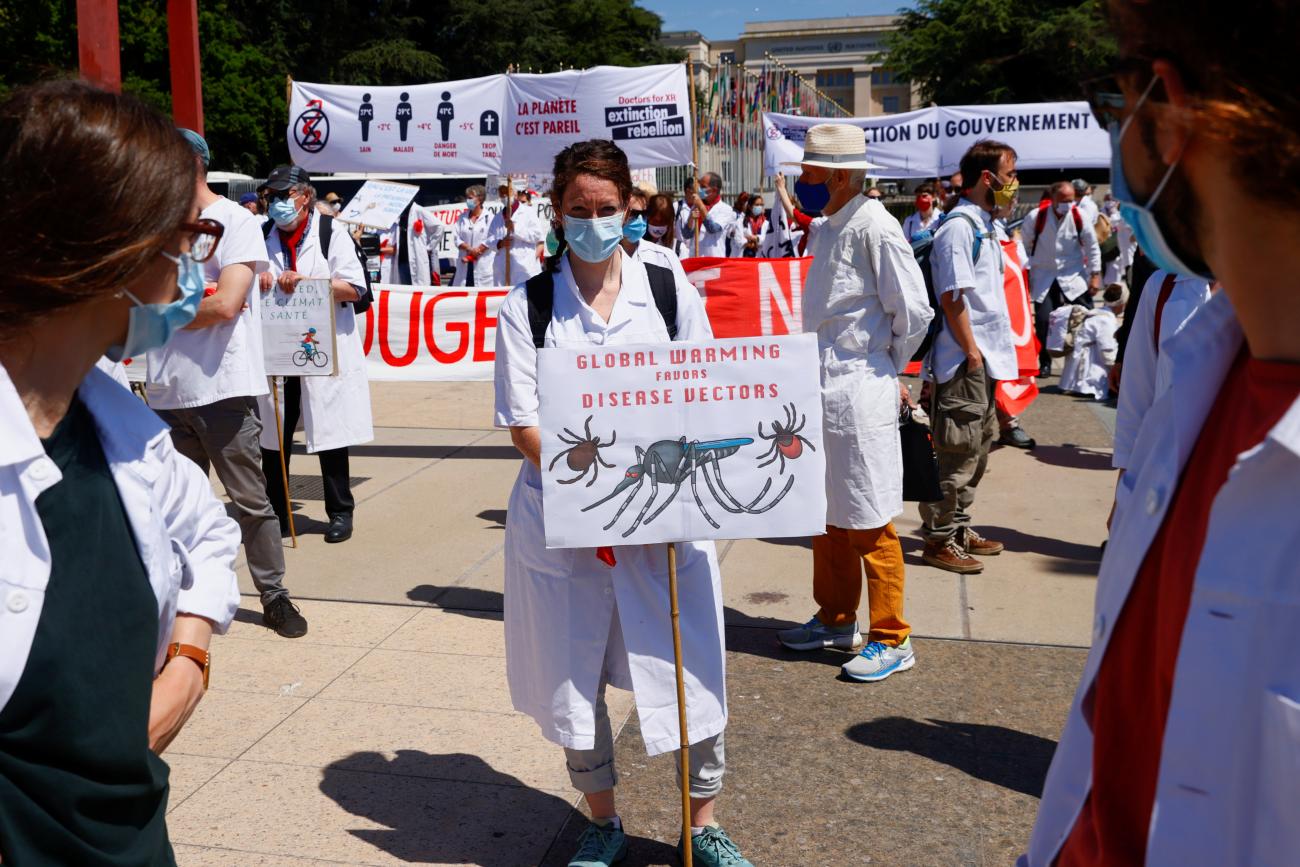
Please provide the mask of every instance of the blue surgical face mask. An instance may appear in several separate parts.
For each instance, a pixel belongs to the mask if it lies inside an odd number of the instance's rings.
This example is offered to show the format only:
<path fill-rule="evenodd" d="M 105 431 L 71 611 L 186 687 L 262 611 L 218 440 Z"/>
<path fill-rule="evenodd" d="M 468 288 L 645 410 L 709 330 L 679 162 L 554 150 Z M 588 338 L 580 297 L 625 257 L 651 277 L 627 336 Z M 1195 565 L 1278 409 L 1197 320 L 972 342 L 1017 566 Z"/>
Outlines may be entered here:
<path fill-rule="evenodd" d="M 267 213 L 271 220 L 281 229 L 288 229 L 298 217 L 301 209 L 295 208 L 292 197 L 273 200 L 269 203 Z"/>
<path fill-rule="evenodd" d="M 1200 271 L 1185 263 L 1173 250 L 1167 241 L 1152 208 L 1171 178 L 1181 159 L 1181 154 L 1170 166 L 1145 204 L 1137 204 L 1125 176 L 1121 155 L 1121 140 L 1159 79 L 1153 78 L 1122 125 L 1110 123 L 1109 130 L 1112 153 L 1111 168 L 1112 195 L 1120 202 L 1120 217 L 1130 228 L 1138 245 L 1157 268 L 1173 273 L 1213 280 L 1213 274 Z"/>
<path fill-rule="evenodd" d="M 573 253 L 579 258 L 588 263 L 598 263 L 607 260 L 615 251 L 623 235 L 624 211 L 610 216 L 591 219 L 583 219 L 565 215 L 563 219 L 565 239 Z"/>
<path fill-rule="evenodd" d="M 634 219 L 623 226 L 623 237 L 629 242 L 634 244 L 640 242 L 646 233 L 647 223 L 644 216 L 639 216 Z"/>
<path fill-rule="evenodd" d="M 478 206 L 478 201 L 474 198 L 467 198 L 465 203 L 468 211 L 473 212 Z"/>
<path fill-rule="evenodd" d="M 126 289 L 121 290 L 134 304 L 129 314 L 128 329 L 124 345 L 111 346 L 105 354 L 112 361 L 116 362 L 163 347 L 176 331 L 188 325 L 196 316 L 204 291 L 203 267 L 186 252 L 177 257 L 162 251 L 161 255 L 177 264 L 180 298 L 168 303 L 144 304 Z"/>

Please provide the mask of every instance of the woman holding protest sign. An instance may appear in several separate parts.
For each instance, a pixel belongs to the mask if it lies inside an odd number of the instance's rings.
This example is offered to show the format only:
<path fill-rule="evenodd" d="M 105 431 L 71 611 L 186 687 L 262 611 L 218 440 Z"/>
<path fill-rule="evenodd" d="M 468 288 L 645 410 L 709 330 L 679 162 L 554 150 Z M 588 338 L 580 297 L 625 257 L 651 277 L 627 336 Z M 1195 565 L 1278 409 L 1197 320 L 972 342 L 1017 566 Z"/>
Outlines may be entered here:
<path fill-rule="evenodd" d="M 194 152 L 169 121 L 139 101 L 72 81 L 54 81 L 14 91 L 0 106 L 0 186 L 9 198 L 0 216 L 0 390 L 0 541 L 6 559 L 0 578 L 0 858 L 4 864 L 175 865 L 166 827 L 169 769 L 158 755 L 176 736 L 205 693 L 211 636 L 229 625 L 240 601 L 233 566 L 241 532 L 213 495 L 205 472 L 174 449 L 167 425 L 95 363 L 106 353 L 114 362 L 158 348 L 194 318 L 204 291 L 201 262 L 214 252 L 222 225 L 197 218 Z M 69 220 L 66 207 L 88 189 L 113 192 Z"/>
<path fill-rule="evenodd" d="M 680 744 L 668 597 L 668 565 L 665 545 L 632 545 L 603 549 L 546 549 L 543 522 L 537 350 L 542 347 L 572 348 L 668 342 L 674 333 L 679 340 L 706 340 L 713 336 L 699 295 L 690 283 L 621 249 L 633 188 L 626 156 L 612 141 L 594 140 L 572 145 L 556 156 L 552 194 L 559 247 L 544 273 L 512 291 L 500 308 L 496 349 L 496 425 L 510 429 L 512 440 L 525 458 L 510 498 L 505 541 L 505 602 L 507 670 L 514 707 L 535 718 L 547 738 L 564 747 L 571 781 L 585 796 L 594 820 L 584 832 L 572 864 L 604 865 L 622 858 L 627 845 L 614 802 L 613 737 L 604 697 L 607 684 L 634 691 L 644 740 L 651 755 L 672 751 Z M 748 865 L 712 816 L 724 769 L 723 734 L 727 719 L 720 579 L 713 543 L 678 543 L 683 654 L 686 664 L 692 838 L 689 842 L 696 865 Z M 666 278 L 675 289 L 676 315 L 669 323 L 651 289 Z"/>

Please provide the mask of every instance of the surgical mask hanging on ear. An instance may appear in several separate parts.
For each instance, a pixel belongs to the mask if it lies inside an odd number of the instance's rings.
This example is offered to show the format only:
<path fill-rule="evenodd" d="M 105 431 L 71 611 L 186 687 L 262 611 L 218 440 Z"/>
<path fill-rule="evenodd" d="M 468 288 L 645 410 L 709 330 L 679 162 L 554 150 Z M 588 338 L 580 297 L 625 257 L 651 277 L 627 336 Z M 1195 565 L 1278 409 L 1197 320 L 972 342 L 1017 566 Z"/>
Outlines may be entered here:
<path fill-rule="evenodd" d="M 564 215 L 563 220 L 565 239 L 573 253 L 582 260 L 593 264 L 605 261 L 614 253 L 623 237 L 624 211 L 609 216 L 591 219 L 585 219 Z"/>
<path fill-rule="evenodd" d="M 163 347 L 174 333 L 189 324 L 195 318 L 204 290 L 203 266 L 195 261 L 188 252 L 176 257 L 164 252 L 160 254 L 177 264 L 180 298 L 165 304 L 144 304 L 124 288 L 122 292 L 135 305 L 130 309 L 127 334 L 124 344 L 109 347 L 105 354 L 112 361 L 117 362 Z"/>
<path fill-rule="evenodd" d="M 1183 261 L 1169 244 L 1152 209 L 1181 161 L 1181 152 L 1170 166 L 1145 204 L 1137 203 L 1125 176 L 1121 154 L 1121 140 L 1159 79 L 1153 78 L 1122 125 L 1110 124 L 1109 129 L 1112 154 L 1111 163 L 1112 194 L 1120 203 L 1120 216 L 1130 228 L 1138 245 L 1157 268 L 1172 273 L 1214 281 L 1213 275 L 1206 270 L 1198 270 Z"/>

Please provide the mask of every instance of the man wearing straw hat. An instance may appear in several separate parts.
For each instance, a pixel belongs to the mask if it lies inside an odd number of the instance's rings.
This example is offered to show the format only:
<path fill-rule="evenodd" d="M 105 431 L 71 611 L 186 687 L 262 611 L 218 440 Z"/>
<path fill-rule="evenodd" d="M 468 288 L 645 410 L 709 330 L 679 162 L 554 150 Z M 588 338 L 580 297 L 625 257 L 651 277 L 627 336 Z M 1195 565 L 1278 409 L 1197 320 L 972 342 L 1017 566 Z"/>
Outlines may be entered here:
<path fill-rule="evenodd" d="M 843 666 L 845 676 L 861 682 L 878 681 L 914 665 L 909 626 L 903 618 L 904 556 L 891 518 L 903 512 L 901 448 L 899 438 L 900 385 L 897 377 L 923 339 L 933 315 L 922 274 L 900 225 L 879 201 L 863 194 L 869 164 L 863 130 L 847 124 L 818 124 L 808 130 L 801 166 L 803 183 L 826 185 L 830 198 L 822 213 L 828 219 L 808 245 L 813 260 L 804 289 L 803 330 L 817 332 L 821 357 L 823 430 L 827 475 L 827 533 L 813 539 L 813 594 L 820 610 L 806 625 L 779 632 L 779 640 L 790 649 L 854 648 L 861 640 L 857 620 L 865 566 L 870 628 L 862 653 Z"/>

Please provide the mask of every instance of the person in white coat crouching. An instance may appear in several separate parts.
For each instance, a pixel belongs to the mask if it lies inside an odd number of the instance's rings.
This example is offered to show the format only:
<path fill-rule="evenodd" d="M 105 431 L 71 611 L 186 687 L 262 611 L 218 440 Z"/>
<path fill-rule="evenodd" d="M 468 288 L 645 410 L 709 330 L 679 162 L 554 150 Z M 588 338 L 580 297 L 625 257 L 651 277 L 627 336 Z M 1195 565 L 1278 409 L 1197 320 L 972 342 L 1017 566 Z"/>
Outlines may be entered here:
<path fill-rule="evenodd" d="M 861 639 L 857 622 L 865 567 L 870 625 L 867 645 L 842 670 L 847 677 L 862 682 L 878 681 L 915 665 L 909 626 L 903 616 L 905 569 L 901 544 L 891 519 L 903 512 L 899 374 L 920 344 L 933 317 L 922 274 L 900 225 L 878 201 L 862 193 L 869 164 L 860 129 L 844 124 L 820 124 L 808 129 L 801 182 L 826 185 L 831 196 L 822 213 L 828 218 L 809 246 L 813 262 L 805 287 L 803 329 L 817 333 L 821 359 L 824 446 L 828 479 L 826 533 L 813 538 L 813 594 L 820 610 L 806 625 L 778 632 L 778 640 L 791 649 L 853 648 Z"/>
<path fill-rule="evenodd" d="M 240 602 L 233 564 L 241 536 L 197 465 L 176 451 L 163 421 L 95 364 L 106 352 L 113 362 L 158 348 L 193 319 L 204 291 L 201 262 L 213 252 L 221 226 L 198 218 L 195 155 L 170 121 L 131 96 L 108 93 L 83 82 L 62 79 L 14 91 L 0 106 L 0 186 L 10 198 L 0 213 L 0 350 L 0 585 L 0 860 L 6 865 L 176 865 L 167 830 L 168 767 L 160 757 L 198 705 L 207 687 L 211 636 L 228 628 Z M 71 220 L 62 207 L 88 189 L 115 191 Z"/>
<path fill-rule="evenodd" d="M 1123 283 L 1110 285 L 1103 294 L 1103 308 L 1088 311 L 1086 317 L 1075 333 L 1073 348 L 1062 369 L 1060 387 L 1064 393 L 1088 396 L 1098 400 L 1105 400 L 1109 394 L 1109 375 L 1118 351 L 1118 343 L 1115 336 L 1120 324 L 1118 317 L 1123 315 L 1129 292 Z"/>
<path fill-rule="evenodd" d="M 495 371 L 495 425 L 508 429 L 524 459 L 509 500 L 505 536 L 505 619 L 507 675 L 514 708 L 535 718 L 545 737 L 563 747 L 573 787 L 585 795 L 593 820 L 583 833 L 571 865 L 610 865 L 624 856 L 628 845 L 615 806 L 616 775 L 612 732 L 604 696 L 607 685 L 633 690 L 648 754 L 674 751 L 680 743 L 668 596 L 667 552 L 664 545 L 629 545 L 603 549 L 547 549 L 542 509 L 537 348 L 669 342 L 671 326 L 680 340 L 708 340 L 712 335 L 700 296 L 691 284 L 625 253 L 620 247 L 632 186 L 626 155 L 611 141 L 593 140 L 570 145 L 556 156 L 551 197 L 562 224 L 555 229 L 560 246 L 543 274 L 511 290 L 499 311 Z M 724 770 L 723 734 L 727 717 L 720 575 L 713 542 L 679 544 L 681 633 L 685 669 L 692 831 L 691 845 L 696 865 L 749 865 L 712 817 Z M 666 323 L 651 287 L 667 278 L 676 288 L 676 322 Z M 553 315 L 540 333 L 535 333 L 529 301 L 549 291 Z"/>
<path fill-rule="evenodd" d="M 268 178 L 269 213 L 275 225 L 265 238 L 270 268 L 259 275 L 262 292 L 270 291 L 273 283 L 288 293 L 303 278 L 329 278 L 335 302 L 337 375 L 284 377 L 280 405 L 283 413 L 282 428 L 286 446 L 283 457 L 284 471 L 288 472 L 293 434 L 301 415 L 308 451 L 319 456 L 329 526 L 324 541 L 337 544 L 351 538 L 355 503 L 350 486 L 348 447 L 369 442 L 374 439 L 365 355 L 355 305 L 369 303 L 366 281 L 354 241 L 341 226 L 330 225 L 327 250 L 322 244 L 324 217 L 315 211 L 308 187 L 311 179 L 300 166 L 280 166 Z M 286 532 L 290 505 L 286 499 L 273 415 L 273 401 L 265 395 L 259 397 L 261 418 L 273 421 L 262 428 L 263 466 L 269 497 Z"/>

